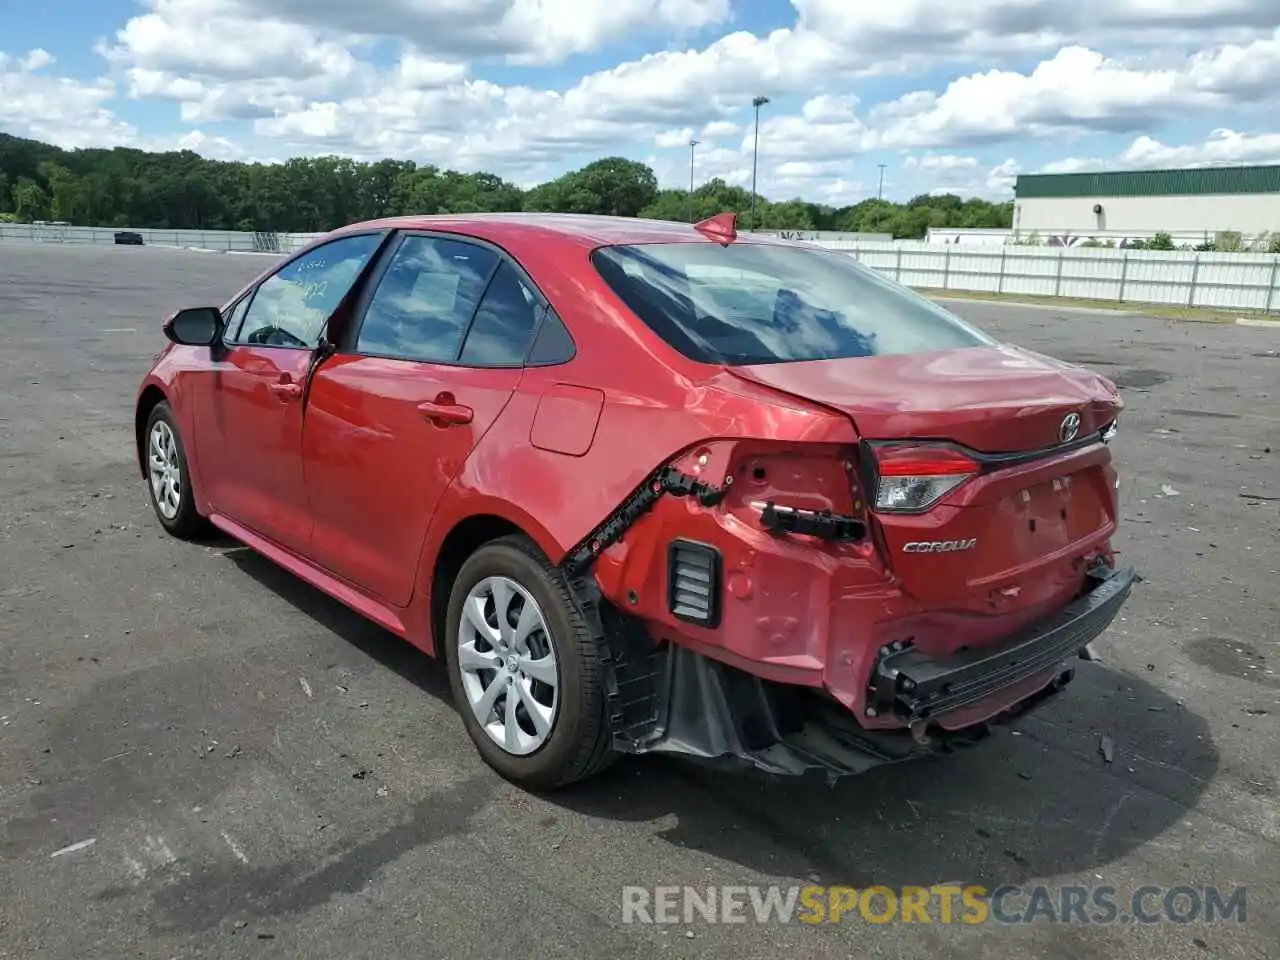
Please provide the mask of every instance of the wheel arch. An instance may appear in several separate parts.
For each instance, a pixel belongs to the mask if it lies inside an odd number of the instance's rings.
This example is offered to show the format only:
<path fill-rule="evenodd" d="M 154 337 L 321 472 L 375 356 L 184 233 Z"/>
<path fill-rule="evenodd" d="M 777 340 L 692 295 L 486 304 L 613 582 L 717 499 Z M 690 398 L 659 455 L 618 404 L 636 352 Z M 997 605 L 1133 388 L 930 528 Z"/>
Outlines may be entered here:
<path fill-rule="evenodd" d="M 168 398 L 163 389 L 154 383 L 149 383 L 142 390 L 137 401 L 135 411 L 135 453 L 141 475 L 145 479 L 148 475 L 145 451 L 147 423 L 152 412 L 159 403 L 165 402 Z"/>
<path fill-rule="evenodd" d="M 492 512 L 472 513 L 456 521 L 440 541 L 439 547 L 434 550 L 429 582 L 429 622 L 432 645 L 437 656 L 443 653 L 442 641 L 445 635 L 445 622 L 454 581 L 467 559 L 485 544 L 509 535 L 523 535 L 541 546 L 538 537 L 509 517 Z"/>

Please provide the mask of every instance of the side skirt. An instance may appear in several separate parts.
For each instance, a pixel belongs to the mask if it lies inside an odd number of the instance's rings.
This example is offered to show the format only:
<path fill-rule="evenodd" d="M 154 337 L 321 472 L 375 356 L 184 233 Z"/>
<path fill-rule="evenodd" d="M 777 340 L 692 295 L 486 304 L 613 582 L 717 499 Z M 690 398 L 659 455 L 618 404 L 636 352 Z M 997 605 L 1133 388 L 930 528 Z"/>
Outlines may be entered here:
<path fill-rule="evenodd" d="M 409 634 L 399 611 L 371 598 L 358 589 L 290 551 L 257 534 L 231 519 L 216 513 L 207 518 L 214 526 L 305 582 L 400 637 L 408 640 Z"/>

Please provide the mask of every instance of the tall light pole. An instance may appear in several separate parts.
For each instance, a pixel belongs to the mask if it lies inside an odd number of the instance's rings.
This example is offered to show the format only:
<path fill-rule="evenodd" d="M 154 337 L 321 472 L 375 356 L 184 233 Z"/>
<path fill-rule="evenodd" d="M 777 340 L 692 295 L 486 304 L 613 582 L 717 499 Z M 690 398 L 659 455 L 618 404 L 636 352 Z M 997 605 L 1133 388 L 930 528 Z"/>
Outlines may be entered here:
<path fill-rule="evenodd" d="M 883 194 L 884 176 L 884 172 L 887 165 L 881 162 L 878 166 L 880 171 L 879 178 L 879 183 L 877 197 L 878 200 L 882 200 Z"/>
<path fill-rule="evenodd" d="M 757 177 L 758 155 L 759 123 L 760 107 L 771 102 L 767 96 L 755 96 L 752 102 L 755 112 L 755 128 L 753 154 L 751 207 L 750 218 L 751 230 L 756 228 L 756 199 L 757 193 L 756 189 Z"/>
<path fill-rule="evenodd" d="M 701 142 L 695 139 L 689 140 L 690 154 L 690 180 L 688 204 L 689 210 L 689 220 L 692 224 L 694 218 L 694 159 L 696 146 Z"/>

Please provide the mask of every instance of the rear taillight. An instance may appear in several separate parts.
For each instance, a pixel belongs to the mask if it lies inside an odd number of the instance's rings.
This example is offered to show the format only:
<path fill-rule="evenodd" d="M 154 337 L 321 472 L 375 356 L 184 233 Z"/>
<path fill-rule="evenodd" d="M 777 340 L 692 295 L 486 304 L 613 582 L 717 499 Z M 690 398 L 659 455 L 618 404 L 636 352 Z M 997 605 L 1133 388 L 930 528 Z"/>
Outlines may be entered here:
<path fill-rule="evenodd" d="M 887 513 L 917 513 L 927 510 L 979 472 L 979 465 L 971 458 L 951 447 L 939 444 L 896 444 L 874 448 L 876 465 L 875 510 Z"/>

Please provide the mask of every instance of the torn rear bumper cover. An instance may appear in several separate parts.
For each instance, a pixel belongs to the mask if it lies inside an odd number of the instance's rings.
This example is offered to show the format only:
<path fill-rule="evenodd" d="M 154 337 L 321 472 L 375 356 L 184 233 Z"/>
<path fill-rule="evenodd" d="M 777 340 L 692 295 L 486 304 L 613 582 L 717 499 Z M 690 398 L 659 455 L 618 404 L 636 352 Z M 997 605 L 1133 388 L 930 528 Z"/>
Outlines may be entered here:
<path fill-rule="evenodd" d="M 717 766 L 791 775 L 819 771 L 831 776 L 853 775 L 883 764 L 949 752 L 985 739 L 995 726 L 1010 722 L 1052 697 L 1072 680 L 1071 658 L 1092 659 L 1087 646 L 1109 627 L 1139 578 L 1132 568 L 1103 568 L 1090 573 L 1090 590 L 1054 616 L 1004 643 L 935 660 L 913 647 L 884 653 L 869 679 L 868 704 L 880 715 L 901 718 L 902 728 L 876 731 L 862 727 L 845 707 L 821 691 L 766 681 L 671 643 L 640 657 L 630 655 L 614 660 L 621 682 L 616 689 L 630 689 L 627 724 L 615 723 L 615 747 L 623 752 L 675 754 Z M 1039 676 L 1046 676 L 1046 684 L 993 718 L 954 730 L 946 730 L 931 721 Z"/>

